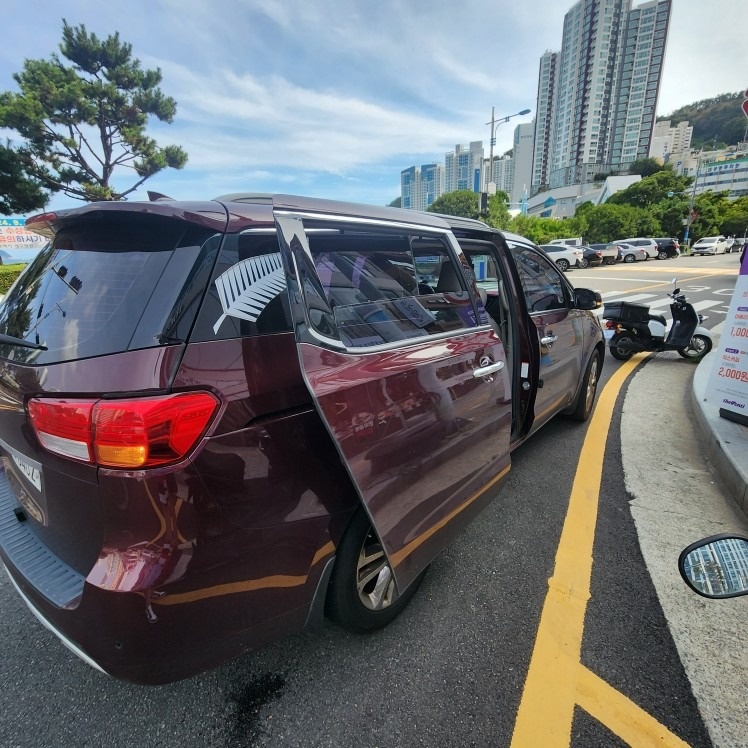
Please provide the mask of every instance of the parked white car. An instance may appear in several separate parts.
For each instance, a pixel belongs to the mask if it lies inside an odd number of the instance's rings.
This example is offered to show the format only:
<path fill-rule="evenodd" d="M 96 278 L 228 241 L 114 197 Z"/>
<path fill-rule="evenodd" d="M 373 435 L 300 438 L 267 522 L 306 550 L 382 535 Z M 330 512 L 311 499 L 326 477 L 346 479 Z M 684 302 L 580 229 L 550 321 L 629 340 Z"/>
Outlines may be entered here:
<path fill-rule="evenodd" d="M 627 239 L 617 240 L 612 243 L 617 244 L 625 244 L 636 247 L 640 247 L 646 251 L 648 258 L 657 258 L 659 254 L 659 246 L 654 238 L 635 237 Z"/>
<path fill-rule="evenodd" d="M 560 245 L 546 244 L 548 245 L 539 245 L 549 256 L 559 269 L 565 272 L 571 267 L 580 267 L 582 263 L 584 253 L 582 249 L 575 247 L 571 247 Z"/>
<path fill-rule="evenodd" d="M 710 255 L 723 254 L 727 252 L 727 242 L 725 236 L 717 236 L 713 237 L 706 237 L 699 240 L 692 246 L 692 254 L 706 254 Z"/>

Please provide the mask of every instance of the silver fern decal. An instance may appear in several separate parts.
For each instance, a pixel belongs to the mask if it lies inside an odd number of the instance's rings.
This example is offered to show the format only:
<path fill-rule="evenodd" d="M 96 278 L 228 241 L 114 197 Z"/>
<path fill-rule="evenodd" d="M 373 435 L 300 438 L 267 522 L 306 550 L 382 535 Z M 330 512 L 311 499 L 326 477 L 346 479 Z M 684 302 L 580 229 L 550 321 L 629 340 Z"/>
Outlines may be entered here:
<path fill-rule="evenodd" d="M 224 319 L 228 316 L 255 322 L 265 308 L 286 286 L 284 271 L 282 265 L 280 253 L 273 253 L 243 260 L 234 265 L 219 276 L 215 281 L 221 304 L 224 312 L 215 324 L 213 329 L 216 335 Z"/>

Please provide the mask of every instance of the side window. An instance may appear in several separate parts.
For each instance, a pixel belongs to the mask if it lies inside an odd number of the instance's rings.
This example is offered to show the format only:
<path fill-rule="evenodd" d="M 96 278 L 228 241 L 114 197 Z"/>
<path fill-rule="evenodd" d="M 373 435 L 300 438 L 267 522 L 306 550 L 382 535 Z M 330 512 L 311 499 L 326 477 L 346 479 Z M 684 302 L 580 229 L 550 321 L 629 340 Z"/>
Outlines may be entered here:
<path fill-rule="evenodd" d="M 517 245 L 512 245 L 511 249 L 519 275 L 529 312 L 533 313 L 568 308 L 563 280 L 557 270 L 535 250 Z"/>
<path fill-rule="evenodd" d="M 226 235 L 203 302 L 191 339 L 195 341 L 204 341 L 253 336 L 292 331 L 292 326 L 285 277 L 276 233 L 248 232 L 240 234 Z"/>
<path fill-rule="evenodd" d="M 459 330 L 476 325 L 472 301 L 460 269 L 456 266 L 442 237 L 391 233 L 340 227 L 337 231 L 308 232 L 310 246 L 316 269 L 342 341 L 347 347 L 365 347 Z"/>

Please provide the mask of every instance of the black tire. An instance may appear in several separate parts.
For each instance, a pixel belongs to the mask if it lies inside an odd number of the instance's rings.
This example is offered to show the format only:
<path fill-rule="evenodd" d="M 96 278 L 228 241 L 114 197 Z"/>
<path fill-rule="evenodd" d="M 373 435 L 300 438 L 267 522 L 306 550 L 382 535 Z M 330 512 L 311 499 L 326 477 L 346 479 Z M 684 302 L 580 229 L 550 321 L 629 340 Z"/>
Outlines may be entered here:
<path fill-rule="evenodd" d="M 393 578 L 388 582 L 377 603 L 367 596 L 372 592 L 378 577 L 387 569 L 391 571 L 378 537 L 374 531 L 368 516 L 363 509 L 359 509 L 350 524 L 338 548 L 326 598 L 326 614 L 338 624 L 354 632 L 363 633 L 383 628 L 398 616 L 406 607 L 422 582 L 427 570 L 423 571 L 402 594 L 398 594 Z M 377 576 L 364 580 L 378 571 Z"/>
<path fill-rule="evenodd" d="M 662 260 L 664 260 L 668 258 L 668 253 L 663 250 L 658 253 L 657 258 L 657 259 Z"/>
<path fill-rule="evenodd" d="M 611 338 L 609 346 L 611 355 L 617 360 L 622 361 L 627 361 L 633 354 L 632 346 L 634 342 L 631 336 L 627 333 L 620 333 Z"/>
<path fill-rule="evenodd" d="M 602 359 L 599 349 L 596 348 L 591 355 L 581 386 L 576 406 L 574 410 L 568 415 L 573 419 L 582 422 L 587 421 L 593 409 L 598 385 Z"/>
<path fill-rule="evenodd" d="M 712 350 L 712 339 L 702 334 L 695 334 L 692 338 L 688 346 L 682 348 L 677 351 L 684 358 L 695 361 L 701 360 L 707 354 Z"/>
<path fill-rule="evenodd" d="M 623 262 L 626 263 L 631 263 L 635 262 L 636 258 L 634 254 L 625 254 L 623 258 Z"/>
<path fill-rule="evenodd" d="M 564 259 L 560 259 L 556 261 L 557 268 L 558 267 L 561 271 L 565 272 L 568 270 L 570 265 L 568 261 Z"/>
<path fill-rule="evenodd" d="M 617 260 L 616 258 L 615 258 L 608 257 L 604 258 L 604 264 L 609 265 L 613 265 L 615 264 Z"/>
<path fill-rule="evenodd" d="M 588 260 L 583 258 L 582 260 L 579 260 L 577 264 L 580 269 L 584 269 L 588 268 L 590 264 Z"/>

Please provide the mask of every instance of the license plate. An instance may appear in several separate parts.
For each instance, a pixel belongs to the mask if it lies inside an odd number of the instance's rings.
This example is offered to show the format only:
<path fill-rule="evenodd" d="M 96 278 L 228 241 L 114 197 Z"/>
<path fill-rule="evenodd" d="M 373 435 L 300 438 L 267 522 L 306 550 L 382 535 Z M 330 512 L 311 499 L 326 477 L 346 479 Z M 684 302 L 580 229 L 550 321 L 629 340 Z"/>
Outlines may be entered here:
<path fill-rule="evenodd" d="M 608 339 L 612 338 L 615 333 L 615 331 L 606 329 L 602 332 L 604 332 L 604 336 L 607 340 Z"/>
<path fill-rule="evenodd" d="M 44 525 L 48 523 L 46 500 L 44 489 L 44 479 L 41 465 L 3 443 L 2 446 L 7 453 L 1 456 L 6 478 L 13 494 L 18 502 L 35 520 Z"/>

